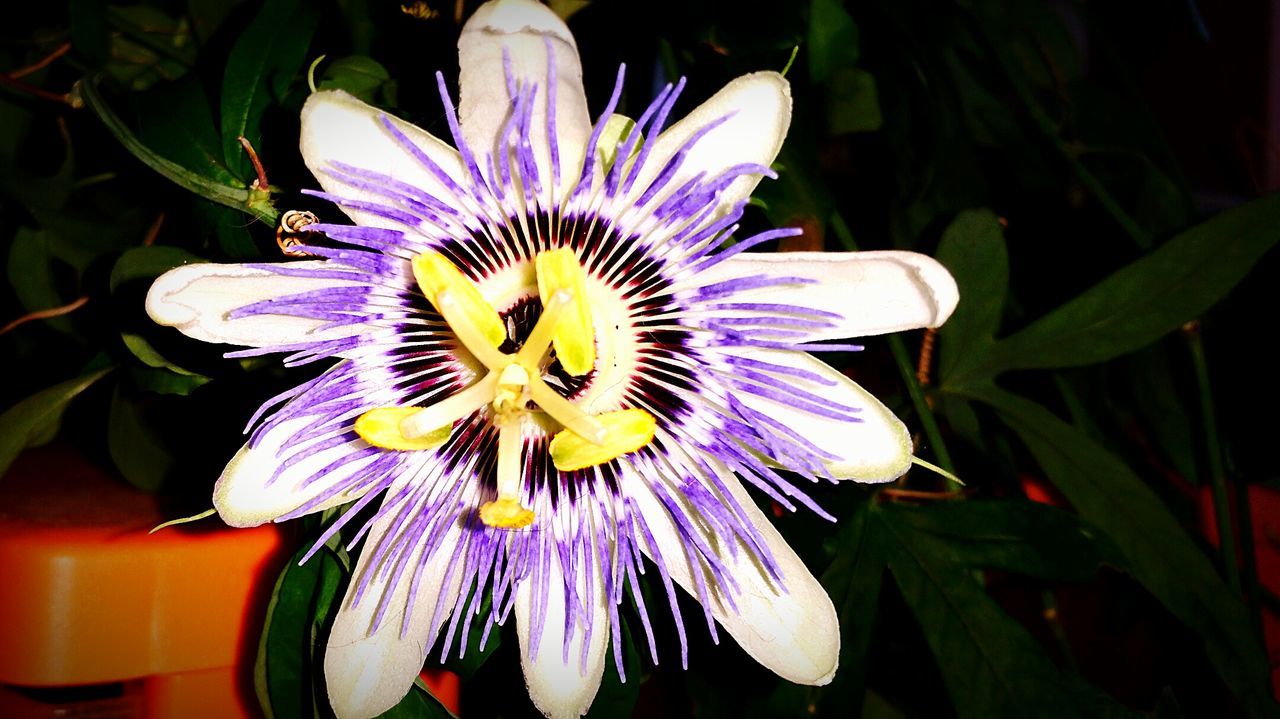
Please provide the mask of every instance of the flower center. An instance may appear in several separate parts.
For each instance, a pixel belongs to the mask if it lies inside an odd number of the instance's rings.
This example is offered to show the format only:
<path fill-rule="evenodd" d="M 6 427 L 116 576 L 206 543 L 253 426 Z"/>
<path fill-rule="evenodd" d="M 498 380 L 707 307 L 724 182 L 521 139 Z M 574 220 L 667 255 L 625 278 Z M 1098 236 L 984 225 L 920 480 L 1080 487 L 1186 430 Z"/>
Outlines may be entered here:
<path fill-rule="evenodd" d="M 387 450 L 406 451 L 433 449 L 447 442 L 455 422 L 487 407 L 499 432 L 497 464 L 497 499 L 483 503 L 479 513 L 484 525 L 517 529 L 531 524 L 535 514 L 520 503 L 523 471 L 524 435 L 533 411 L 543 412 L 562 427 L 547 447 L 557 471 L 570 471 L 595 466 L 644 447 L 655 436 L 656 420 L 642 409 L 624 409 L 592 416 L 547 384 L 542 375 L 552 347 L 563 370 L 573 377 L 591 373 L 595 364 L 595 331 L 585 288 L 585 273 L 572 249 L 564 248 L 540 252 L 535 259 L 538 294 L 544 305 L 540 316 L 519 350 L 509 354 L 501 349 L 508 339 L 506 324 L 477 287 L 440 253 L 426 252 L 413 259 L 413 272 L 422 291 L 459 340 L 485 369 L 482 377 L 472 385 L 439 402 L 425 407 L 387 407 L 370 410 L 356 419 L 355 430 L 367 443 Z"/>

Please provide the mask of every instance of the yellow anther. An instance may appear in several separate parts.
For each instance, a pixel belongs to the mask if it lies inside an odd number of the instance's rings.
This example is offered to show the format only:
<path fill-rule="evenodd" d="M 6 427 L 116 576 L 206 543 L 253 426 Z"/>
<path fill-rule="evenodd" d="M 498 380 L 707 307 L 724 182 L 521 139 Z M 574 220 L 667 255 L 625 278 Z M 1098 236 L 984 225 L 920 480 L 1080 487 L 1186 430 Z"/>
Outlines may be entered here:
<path fill-rule="evenodd" d="M 585 273 L 572 249 L 567 247 L 539 253 L 535 261 L 539 294 L 546 305 L 555 297 L 558 291 L 567 290 L 571 292 L 571 304 L 565 308 L 554 329 L 554 346 L 559 360 L 565 371 L 574 376 L 586 375 L 595 365 L 595 349 L 594 328 L 586 292 Z"/>
<path fill-rule="evenodd" d="M 550 441 L 549 450 L 555 467 L 562 471 L 571 471 L 601 464 L 644 447 L 653 439 L 656 428 L 656 419 L 646 411 L 632 408 L 598 415 L 594 418 L 606 429 L 606 440 L 600 445 L 589 443 L 572 431 L 561 431 Z"/>
<path fill-rule="evenodd" d="M 433 449 L 442 445 L 448 440 L 452 429 L 452 423 L 440 426 L 429 432 L 412 437 L 407 436 L 401 431 L 402 424 L 407 418 L 422 411 L 420 408 L 409 406 L 379 408 L 367 411 L 355 420 L 354 429 L 360 437 L 370 444 L 385 449 L 407 451 Z"/>
<path fill-rule="evenodd" d="M 493 347 L 500 347 L 507 339 L 506 327 L 499 314 L 483 296 L 476 285 L 445 257 L 438 252 L 427 251 L 414 258 L 412 264 L 415 277 L 423 293 L 470 349 L 472 344 L 459 332 L 465 326 L 472 329 L 472 337 L 482 337 L 487 344 Z M 441 305 L 440 296 L 447 292 L 457 308 L 450 317 Z"/>
<path fill-rule="evenodd" d="M 480 520 L 487 526 L 506 529 L 519 529 L 529 526 L 536 519 L 533 511 L 523 507 L 517 500 L 507 499 L 499 499 L 483 503 L 479 511 Z"/>
<path fill-rule="evenodd" d="M 588 442 L 599 445 L 605 443 L 606 431 L 603 425 L 557 392 L 537 376 L 531 376 L 529 386 L 529 398 L 557 422 Z"/>
<path fill-rule="evenodd" d="M 498 385 L 499 377 L 497 373 L 490 372 L 484 377 L 470 386 L 440 401 L 423 408 L 408 408 L 415 410 L 405 415 L 400 422 L 399 429 L 400 434 L 407 438 L 416 438 L 431 433 L 443 426 L 448 426 L 482 408 L 491 401 Z"/>
<path fill-rule="evenodd" d="M 482 504 L 479 514 L 482 523 L 492 527 L 514 529 L 525 527 L 534 521 L 534 513 L 520 504 L 519 499 L 522 474 L 523 434 L 523 414 L 497 418 L 499 430 L 497 465 L 497 499 Z"/>

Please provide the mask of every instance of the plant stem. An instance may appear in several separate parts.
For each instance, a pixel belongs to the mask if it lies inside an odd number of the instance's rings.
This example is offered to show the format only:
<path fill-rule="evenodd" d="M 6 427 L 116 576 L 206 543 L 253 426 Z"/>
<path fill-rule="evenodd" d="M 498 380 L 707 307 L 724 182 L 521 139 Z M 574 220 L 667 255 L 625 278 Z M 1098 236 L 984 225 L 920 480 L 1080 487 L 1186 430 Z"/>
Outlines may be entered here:
<path fill-rule="evenodd" d="M 1186 324 L 1183 329 L 1191 354 L 1200 403 L 1203 433 L 1208 462 L 1217 530 L 1225 575 L 1229 585 L 1238 595 L 1243 594 L 1235 544 L 1235 530 L 1230 508 L 1230 499 L 1213 401 L 1204 346 L 1199 323 L 1194 321 Z M 1240 513 L 1248 512 L 1248 507 L 1240 507 Z"/>
<path fill-rule="evenodd" d="M 1150 249 L 1152 241 L 1149 235 L 1121 205 L 1105 186 L 1080 160 L 1081 149 L 1063 139 L 1055 121 L 1036 99 L 1034 93 L 1026 81 L 1018 64 L 1003 51 L 1000 39 L 991 37 L 986 27 L 982 25 L 981 30 L 986 37 L 989 46 L 1015 93 L 1041 132 L 1050 140 L 1069 166 L 1080 183 L 1098 202 L 1107 213 L 1141 249 Z"/>
<path fill-rule="evenodd" d="M 212 201 L 254 216 L 269 225 L 275 225 L 279 214 L 272 204 L 269 192 L 254 188 L 242 188 L 232 187 L 194 173 L 182 166 L 161 156 L 147 147 L 113 111 L 98 91 L 98 76 L 89 76 L 77 82 L 76 93 L 87 108 L 95 114 L 122 145 L 139 160 L 166 178 L 193 193 Z"/>
<path fill-rule="evenodd" d="M 914 364 L 901 337 L 895 333 L 886 337 L 898 368 L 920 421 L 921 427 L 936 458 L 939 466 L 955 475 L 955 467 L 917 376 L 917 368 Z M 830 218 L 830 224 L 837 238 L 843 247 L 851 251 L 857 250 L 857 244 L 849 228 L 838 211 L 833 211 Z"/>

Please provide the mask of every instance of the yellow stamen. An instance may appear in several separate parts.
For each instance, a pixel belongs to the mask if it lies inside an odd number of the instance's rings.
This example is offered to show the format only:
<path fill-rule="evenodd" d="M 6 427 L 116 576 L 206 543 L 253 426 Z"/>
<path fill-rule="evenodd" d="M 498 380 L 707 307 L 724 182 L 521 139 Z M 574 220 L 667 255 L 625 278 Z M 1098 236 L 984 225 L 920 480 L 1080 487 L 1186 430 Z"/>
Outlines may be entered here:
<path fill-rule="evenodd" d="M 477 382 L 457 393 L 424 408 L 407 408 L 415 411 L 405 414 L 400 423 L 399 431 L 405 438 L 416 438 L 430 433 L 443 426 L 449 426 L 488 404 L 493 397 L 499 381 L 497 373 L 490 372 Z"/>
<path fill-rule="evenodd" d="M 530 376 L 529 395 L 531 400 L 556 421 L 589 443 L 600 445 L 605 442 L 606 434 L 604 426 L 549 386 L 539 376 Z"/>
<path fill-rule="evenodd" d="M 534 513 L 520 504 L 519 497 L 522 473 L 523 429 L 523 415 L 518 414 L 513 416 L 499 419 L 499 435 L 497 465 L 497 483 L 498 499 L 482 504 L 479 514 L 481 520 L 485 525 L 498 528 L 517 529 L 525 527 L 532 523 L 535 517 Z"/>
<path fill-rule="evenodd" d="M 475 358 L 491 370 L 499 370 L 509 362 L 509 356 L 497 349 L 496 345 L 491 344 L 484 331 L 477 324 L 472 324 L 466 308 L 451 290 L 445 290 L 437 295 L 435 302 L 437 308 L 461 343 Z"/>
<path fill-rule="evenodd" d="M 557 291 L 547 300 L 537 323 L 516 356 L 516 361 L 528 367 L 537 367 L 552 344 L 554 334 L 573 298 L 573 290 L 562 289 Z"/>
<path fill-rule="evenodd" d="M 646 411 L 634 408 L 605 413 L 595 417 L 606 429 L 606 439 L 602 444 L 593 445 L 572 431 L 562 431 L 556 434 L 548 446 L 555 468 L 561 471 L 571 471 L 601 464 L 644 447 L 652 440 L 656 429 L 656 419 Z"/>
<path fill-rule="evenodd" d="M 572 249 L 567 247 L 539 253 L 535 260 L 539 294 L 547 304 L 559 291 L 568 290 L 572 293 L 572 305 L 567 308 L 554 329 L 554 344 L 559 362 L 570 375 L 581 376 L 591 371 L 595 363 L 595 351 L 594 328 L 586 292 L 585 273 Z"/>
<path fill-rule="evenodd" d="M 445 318 L 456 333 L 462 325 L 466 325 L 476 337 L 483 337 L 490 347 L 500 347 L 507 339 L 506 327 L 498 313 L 483 296 L 476 285 L 445 257 L 438 252 L 428 251 L 416 256 L 412 262 L 415 278 L 426 297 L 441 314 L 445 314 L 440 301 L 441 295 L 447 292 L 456 301 L 455 319 Z M 471 350 L 471 344 L 464 340 Z"/>
<path fill-rule="evenodd" d="M 385 449 L 407 451 L 435 449 L 445 443 L 451 434 L 452 423 L 437 427 L 435 430 L 409 438 L 402 432 L 401 427 L 406 418 L 422 411 L 420 408 L 408 406 L 379 408 L 368 411 L 356 419 L 354 426 L 355 430 L 360 437 L 370 444 Z"/>

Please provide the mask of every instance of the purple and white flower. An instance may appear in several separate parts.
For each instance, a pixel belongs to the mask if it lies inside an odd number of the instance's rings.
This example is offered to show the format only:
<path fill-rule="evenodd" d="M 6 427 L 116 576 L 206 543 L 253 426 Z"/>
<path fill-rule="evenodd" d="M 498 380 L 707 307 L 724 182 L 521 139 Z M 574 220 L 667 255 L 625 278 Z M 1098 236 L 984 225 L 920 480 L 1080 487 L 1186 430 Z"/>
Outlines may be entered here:
<path fill-rule="evenodd" d="M 598 122 L 589 120 L 575 40 L 555 14 L 532 0 L 495 0 L 477 10 L 460 35 L 460 102 L 456 110 L 438 74 L 452 145 L 338 91 L 316 91 L 303 108 L 301 151 L 324 191 L 356 224 L 312 224 L 307 260 L 269 264 L 183 266 L 156 280 L 146 306 L 152 318 L 200 340 L 246 346 L 231 357 L 284 353 L 286 365 L 330 361 L 318 377 L 267 401 L 251 422 L 252 434 L 217 482 L 213 503 L 228 525 L 253 526 L 350 504 L 315 545 L 319 547 L 356 515 L 372 517 L 352 536 L 364 545 L 324 655 L 328 692 L 338 717 L 372 717 L 403 698 L 430 652 L 464 651 L 473 621 L 489 629 L 514 615 L 528 690 L 535 705 L 549 717 L 578 717 L 591 705 L 610 652 L 622 671 L 618 611 L 628 592 L 637 603 L 653 661 L 658 661 L 638 576 L 647 572 L 663 586 L 684 643 L 675 585 L 699 599 L 710 634 L 726 632 L 762 664 L 794 683 L 823 684 L 836 672 L 840 633 L 831 600 L 745 491 L 744 482 L 786 508 L 806 507 L 830 519 L 795 483 L 799 480 L 891 481 L 910 467 L 913 448 L 906 428 L 876 398 L 808 353 L 851 348 L 827 342 L 942 324 L 958 299 L 948 271 L 926 256 L 903 252 L 761 254 L 744 250 L 799 230 L 777 229 L 729 244 L 749 195 L 778 153 L 790 121 L 789 85 L 773 71 L 741 76 L 678 122 L 667 123 L 684 85 L 666 86 L 626 133 L 616 115 L 623 74 Z"/>

